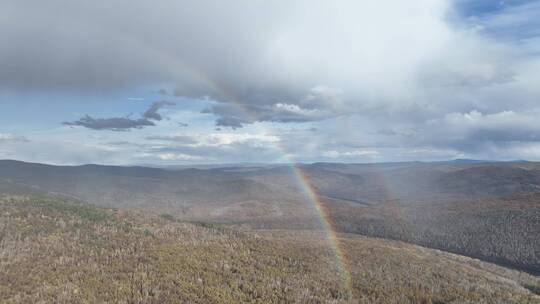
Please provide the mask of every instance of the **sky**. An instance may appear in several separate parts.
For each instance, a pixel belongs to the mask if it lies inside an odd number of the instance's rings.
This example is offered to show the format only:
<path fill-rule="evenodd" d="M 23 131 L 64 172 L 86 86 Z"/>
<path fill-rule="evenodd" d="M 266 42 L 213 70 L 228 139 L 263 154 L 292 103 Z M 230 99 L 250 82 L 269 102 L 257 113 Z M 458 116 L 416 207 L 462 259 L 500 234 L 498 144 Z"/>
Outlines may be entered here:
<path fill-rule="evenodd" d="M 0 6 L 0 158 L 65 165 L 93 163 L 120 165 L 175 165 L 232 163 L 343 162 L 435 161 L 462 158 L 498 160 L 540 160 L 540 1 L 436 0 L 335 0 L 236 0 L 226 2 L 215 0 L 167 0 L 51 1 L 2 0 Z"/>

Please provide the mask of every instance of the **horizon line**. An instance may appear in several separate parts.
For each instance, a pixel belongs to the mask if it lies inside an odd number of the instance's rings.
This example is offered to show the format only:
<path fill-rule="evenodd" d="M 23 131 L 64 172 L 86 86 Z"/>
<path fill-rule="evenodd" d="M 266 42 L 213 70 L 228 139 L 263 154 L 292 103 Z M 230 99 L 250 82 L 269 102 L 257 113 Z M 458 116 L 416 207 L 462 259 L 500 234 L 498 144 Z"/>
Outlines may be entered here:
<path fill-rule="evenodd" d="M 62 164 L 51 162 L 44 162 L 30 161 L 15 159 L 0 159 L 0 162 L 18 162 L 23 163 L 62 167 L 100 166 L 117 167 L 138 167 L 162 169 L 177 167 L 193 168 L 196 167 L 223 167 L 246 166 L 277 166 L 300 165 L 332 164 L 355 165 L 399 164 L 416 163 L 423 163 L 427 164 L 460 162 L 479 163 L 506 163 L 529 162 L 539 162 L 539 161 L 519 159 L 511 160 L 468 159 L 463 158 L 456 158 L 458 159 L 435 160 L 417 160 L 395 161 L 367 162 L 328 161 L 314 161 L 316 162 L 301 161 L 292 163 L 288 162 L 234 162 L 212 163 L 169 164 L 149 163 L 118 164 L 94 163 L 81 163 L 77 164 L 71 163 L 66 163 Z"/>

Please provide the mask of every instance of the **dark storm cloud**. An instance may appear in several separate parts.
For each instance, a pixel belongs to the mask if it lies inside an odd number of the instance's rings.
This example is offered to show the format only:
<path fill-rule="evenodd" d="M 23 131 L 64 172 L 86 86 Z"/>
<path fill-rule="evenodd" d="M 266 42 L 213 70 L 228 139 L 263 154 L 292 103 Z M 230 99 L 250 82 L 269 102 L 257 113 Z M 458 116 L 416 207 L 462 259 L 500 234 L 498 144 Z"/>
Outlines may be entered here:
<path fill-rule="evenodd" d="M 138 119 L 133 119 L 126 117 L 104 118 L 94 118 L 88 115 L 86 115 L 78 120 L 71 122 L 65 122 L 62 124 L 69 126 L 80 126 L 91 129 L 96 130 L 126 131 L 132 129 L 139 129 L 148 126 L 156 126 L 153 122 L 147 119 L 142 118 Z"/>
<path fill-rule="evenodd" d="M 154 121 L 161 121 L 163 117 L 158 112 L 162 107 L 176 104 L 168 101 L 158 101 L 151 104 L 149 108 L 143 113 L 141 118 L 135 119 L 128 117 L 99 118 L 95 118 L 89 115 L 86 115 L 78 120 L 71 122 L 65 122 L 62 124 L 69 126 L 80 126 L 91 129 L 96 130 L 126 131 L 132 129 L 140 129 L 149 126 L 155 126 Z"/>
<path fill-rule="evenodd" d="M 155 102 L 144 112 L 142 116 L 147 119 L 159 121 L 162 120 L 162 116 L 158 113 L 158 110 L 163 107 L 169 105 L 175 105 L 175 103 L 166 101 L 158 101 L 156 102 Z"/>
<path fill-rule="evenodd" d="M 210 106 L 202 112 L 214 115 L 216 125 L 226 130 L 260 122 L 321 124 L 307 137 L 299 137 L 291 150 L 296 153 L 307 147 L 318 153 L 321 148 L 342 145 L 353 156 L 352 148 L 395 145 L 410 148 L 436 147 L 465 153 L 484 143 L 496 144 L 511 141 L 530 144 L 536 142 L 536 124 L 518 116 L 538 109 L 540 69 L 539 1 L 512 1 L 512 5 L 483 1 L 420 0 L 415 1 L 375 0 L 359 1 L 349 0 L 231 1 L 225 6 L 219 0 L 164 0 L 160 1 L 132 0 L 114 0 L 103 2 L 56 0 L 43 1 L 2 0 L 0 6 L 0 91 L 29 92 L 40 90 L 91 92 L 150 86 L 168 89 L 158 93 L 205 100 Z M 137 118 L 127 117 L 98 118 L 89 115 L 65 124 L 100 130 L 127 130 L 152 126 L 162 119 L 159 109 L 167 104 L 155 103 Z M 452 10 L 460 11 L 457 23 L 447 21 Z M 507 115 L 489 116 L 507 111 L 517 116 Z"/>
<path fill-rule="evenodd" d="M 113 0 L 99 4 L 83 1 L 55 0 L 43 2 L 7 0 L 0 3 L 0 36 L 3 42 L 0 46 L 0 83 L 2 87 L 20 89 L 30 88 L 39 89 L 112 89 L 136 85 L 156 84 L 162 82 L 190 83 L 189 91 L 195 91 L 196 86 L 201 87 L 201 75 L 205 74 L 218 80 L 225 79 L 232 70 L 243 74 L 247 66 L 251 64 L 267 34 L 267 24 L 274 23 L 285 3 L 273 5 L 262 1 L 229 3 L 225 8 L 220 1 L 208 0 L 199 1 L 165 0 L 157 3 L 141 0 Z"/>
<path fill-rule="evenodd" d="M 286 123 L 293 122 L 304 122 L 317 121 L 345 114 L 337 109 L 330 108 L 326 105 L 309 105 L 309 108 L 304 108 L 305 104 L 303 101 L 298 104 L 278 103 L 268 105 L 264 104 L 241 104 L 219 103 L 211 106 L 202 111 L 204 113 L 211 113 L 217 116 L 216 125 L 225 127 L 240 128 L 244 125 L 258 121 L 265 121 Z"/>
<path fill-rule="evenodd" d="M 216 121 L 216 126 L 221 127 L 229 127 L 235 129 L 240 128 L 244 127 L 243 126 L 247 121 L 241 118 L 225 116 L 226 117 L 219 117 Z M 216 130 L 220 130 L 220 128 L 216 128 Z"/>
<path fill-rule="evenodd" d="M 446 1 L 423 0 L 408 6 L 392 0 L 392 5 L 369 5 L 354 1 L 344 1 L 334 4 L 324 1 L 235 1 L 224 7 L 220 1 L 212 0 L 193 1 L 166 0 L 156 3 L 140 0 L 112 0 L 100 5 L 83 1 L 53 0 L 45 2 L 8 0 L 0 2 L 0 35 L 4 42 L 0 46 L 0 88 L 20 90 L 34 89 L 91 90 L 104 90 L 163 83 L 176 83 L 176 95 L 198 98 L 208 97 L 222 103 L 249 104 L 256 114 L 251 117 L 245 113 L 232 116 L 218 108 L 211 110 L 218 117 L 217 123 L 224 126 L 237 126 L 258 121 L 294 122 L 311 121 L 344 114 L 340 104 L 348 103 L 349 112 L 356 111 L 357 102 L 369 94 L 371 101 L 382 100 L 372 90 L 394 91 L 395 83 L 414 77 L 410 72 L 424 55 L 435 53 L 444 42 L 438 31 L 445 31 L 445 25 L 438 19 L 445 14 Z M 319 86 L 327 86 L 346 92 L 338 99 L 328 95 L 313 96 Z M 432 13 L 411 18 L 402 14 L 404 8 L 414 12 L 416 7 Z M 409 52 L 403 51 L 407 37 L 417 37 Z M 433 33 L 414 33 L 419 28 L 431 28 Z M 386 70 L 391 77 L 380 78 L 379 70 Z M 370 29 L 377 28 L 380 35 L 373 36 Z M 326 113 L 314 113 L 316 109 Z"/>

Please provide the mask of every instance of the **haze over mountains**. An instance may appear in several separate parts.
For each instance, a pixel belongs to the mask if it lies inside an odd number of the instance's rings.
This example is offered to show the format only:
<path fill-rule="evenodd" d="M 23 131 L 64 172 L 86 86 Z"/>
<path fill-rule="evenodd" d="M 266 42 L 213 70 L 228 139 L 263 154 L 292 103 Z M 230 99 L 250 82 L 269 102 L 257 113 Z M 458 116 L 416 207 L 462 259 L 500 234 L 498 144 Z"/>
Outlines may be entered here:
<path fill-rule="evenodd" d="M 528 162 L 489 162 L 457 160 L 459 161 L 424 163 L 420 162 L 371 164 L 317 163 L 298 166 L 318 196 L 338 231 L 401 240 L 471 256 L 540 274 L 540 245 L 537 238 L 540 233 L 540 163 Z M 221 223 L 244 229 L 286 228 L 291 229 L 320 229 L 319 215 L 300 185 L 295 171 L 289 166 L 232 166 L 204 169 L 169 169 L 89 165 L 79 166 L 53 166 L 5 160 L 0 162 L 0 186 L 4 193 L 34 193 L 73 199 L 108 207 L 134 209 L 159 214 L 167 214 L 183 220 Z"/>
<path fill-rule="evenodd" d="M 303 195 L 297 191 L 283 191 L 283 187 L 295 187 L 296 183 L 293 169 L 287 165 L 230 166 L 205 169 L 188 168 L 171 170 L 146 167 L 126 167 L 91 165 L 75 166 L 54 166 L 3 160 L 0 164 L 0 177 L 2 182 L 30 187 L 38 191 L 51 192 L 72 196 L 94 203 L 110 202 L 108 196 L 114 196 L 114 204 L 141 204 L 150 203 L 155 207 L 165 204 L 170 200 L 192 203 L 226 203 L 253 200 L 297 199 Z M 449 201 L 461 198 L 492 198 L 508 196 L 519 193 L 540 193 L 540 163 L 528 162 L 486 162 L 457 160 L 459 161 L 425 163 L 417 162 L 370 164 L 319 163 L 298 165 L 321 197 L 370 205 L 389 200 L 416 201 Z"/>

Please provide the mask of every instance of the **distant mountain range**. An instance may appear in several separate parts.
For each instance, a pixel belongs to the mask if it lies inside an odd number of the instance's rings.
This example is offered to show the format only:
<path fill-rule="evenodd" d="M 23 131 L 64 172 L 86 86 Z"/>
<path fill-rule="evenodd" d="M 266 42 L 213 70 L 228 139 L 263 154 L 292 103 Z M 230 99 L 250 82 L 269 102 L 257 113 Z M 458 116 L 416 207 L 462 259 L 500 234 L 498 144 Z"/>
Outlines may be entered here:
<path fill-rule="evenodd" d="M 226 203 L 256 200 L 272 201 L 279 200 L 302 200 L 304 196 L 298 187 L 298 182 L 291 168 L 286 165 L 269 165 L 237 166 L 229 165 L 222 167 L 169 169 L 134 166 L 129 167 L 93 165 L 71 166 L 55 166 L 7 160 L 0 160 L 0 184 L 10 184 L 6 189 L 16 187 L 44 193 L 63 195 L 98 204 L 141 206 L 151 204 L 153 208 L 172 204 L 213 203 Z M 412 162 L 368 164 L 320 163 L 298 165 L 320 196 L 340 199 L 346 201 L 373 204 L 389 200 L 434 201 L 491 197 L 502 197 L 520 193 L 540 192 L 540 164 L 531 162 L 490 162 L 475 160 L 454 160 L 445 162 Z"/>
<path fill-rule="evenodd" d="M 540 273 L 540 167 L 540 163 L 523 161 L 507 162 L 493 162 L 470 160 L 458 160 L 443 162 L 412 162 L 369 164 L 320 163 L 297 165 L 297 171 L 287 165 L 228 166 L 207 168 L 160 168 L 89 165 L 75 166 L 55 166 L 6 160 L 0 162 L 0 193 L 42 195 L 68 198 L 107 207 L 132 209 L 159 214 L 165 214 L 185 220 L 223 223 L 246 229 L 274 228 L 301 229 L 320 229 L 320 216 L 299 182 L 297 172 L 301 170 L 302 183 L 310 186 L 339 231 L 401 240 L 471 256 L 526 270 L 535 273 Z"/>

